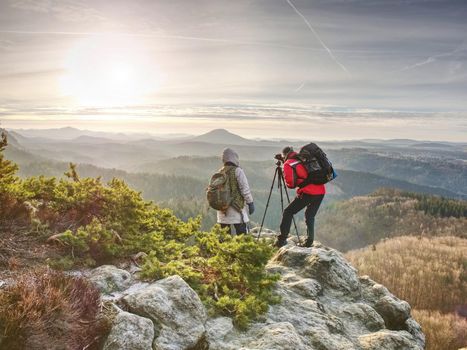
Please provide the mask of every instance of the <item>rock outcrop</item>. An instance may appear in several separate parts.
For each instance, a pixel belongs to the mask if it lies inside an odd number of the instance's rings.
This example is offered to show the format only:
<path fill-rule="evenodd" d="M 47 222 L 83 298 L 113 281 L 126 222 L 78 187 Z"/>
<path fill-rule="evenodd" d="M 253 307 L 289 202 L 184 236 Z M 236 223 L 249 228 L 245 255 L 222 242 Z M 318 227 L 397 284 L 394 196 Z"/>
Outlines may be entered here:
<path fill-rule="evenodd" d="M 258 321 L 252 324 L 247 331 L 238 331 L 229 317 L 218 317 L 208 318 L 206 311 L 197 294 L 179 276 L 172 276 L 151 284 L 142 284 L 140 288 L 131 288 L 114 298 L 115 302 L 137 317 L 133 318 L 127 313 L 119 313 L 106 345 L 106 350 L 131 349 L 124 341 L 135 341 L 136 333 L 141 333 L 146 345 L 137 349 L 150 348 L 147 339 L 151 337 L 149 322 L 153 325 L 152 349 L 161 350 L 303 350 L 367 350 L 371 349 L 404 350 L 424 349 L 425 338 L 418 323 L 411 317 L 409 304 L 392 295 L 385 287 L 364 276 L 359 278 L 356 270 L 346 261 L 342 254 L 318 243 L 312 249 L 289 245 L 280 249 L 268 266 L 269 271 L 280 274 L 281 278 L 277 285 L 277 293 L 283 298 L 280 304 L 270 306 L 269 311 Z M 120 332 L 127 335 L 118 340 L 116 334 Z"/>
<path fill-rule="evenodd" d="M 91 282 L 104 294 L 108 294 L 119 291 L 122 291 L 128 288 L 131 284 L 131 274 L 125 270 L 116 267 L 112 265 L 102 265 L 91 271 L 88 277 Z"/>
<path fill-rule="evenodd" d="M 150 319 L 141 317 L 127 312 L 122 311 L 118 313 L 113 322 L 113 326 L 104 346 L 103 350 L 119 350 L 123 349 L 142 350 L 151 349 L 154 337 L 154 327 L 153 323 Z"/>
<path fill-rule="evenodd" d="M 153 343 L 154 349 L 161 350 L 176 350 L 202 348 L 205 338 L 205 324 L 207 320 L 207 316 L 205 308 L 196 292 L 179 276 L 172 276 L 151 284 L 146 287 L 131 293 L 123 297 L 123 303 L 128 307 L 129 311 L 141 316 L 151 319 L 154 323 L 156 336 Z"/>

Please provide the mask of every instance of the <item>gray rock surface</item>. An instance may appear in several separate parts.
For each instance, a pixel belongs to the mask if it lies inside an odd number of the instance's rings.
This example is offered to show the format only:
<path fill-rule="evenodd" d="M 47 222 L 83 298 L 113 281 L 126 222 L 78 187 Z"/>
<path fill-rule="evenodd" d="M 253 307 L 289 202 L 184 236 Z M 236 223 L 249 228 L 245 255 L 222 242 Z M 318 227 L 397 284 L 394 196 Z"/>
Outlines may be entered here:
<path fill-rule="evenodd" d="M 113 325 L 110 333 L 104 345 L 103 350 L 152 350 L 152 343 L 154 339 L 154 327 L 153 322 L 149 319 L 126 312 L 120 311 L 113 322 Z"/>
<path fill-rule="evenodd" d="M 356 271 L 345 259 L 341 253 L 316 243 L 316 246 L 310 249 L 289 245 L 283 247 L 271 261 L 268 267 L 268 271 L 279 273 L 281 277 L 276 290 L 283 300 L 280 304 L 271 306 L 263 321 L 254 323 L 247 332 L 242 333 L 234 328 L 228 331 L 229 327 L 222 326 L 223 332 L 209 332 L 209 342 L 213 345 L 212 349 L 273 350 L 293 349 L 314 350 L 408 349 L 419 350 L 424 349 L 424 336 L 417 322 L 410 317 L 410 308 L 407 303 L 396 298 L 383 286 L 376 283 L 367 277 L 359 278 Z M 213 319 L 208 321 L 211 329 L 216 321 Z"/>
<path fill-rule="evenodd" d="M 206 324 L 206 329 L 207 341 L 209 344 L 209 350 L 225 350 L 229 349 L 234 350 L 239 350 L 230 344 L 227 335 L 231 336 L 236 333 L 234 327 L 233 323 L 231 318 L 227 317 L 217 317 L 208 320 Z"/>
<path fill-rule="evenodd" d="M 425 337 L 419 325 L 410 315 L 410 306 L 390 293 L 388 289 L 365 276 L 358 277 L 356 270 L 347 262 L 341 253 L 317 243 L 312 249 L 288 245 L 280 249 L 267 267 L 268 271 L 280 274 L 281 278 L 276 287 L 276 293 L 282 297 L 281 303 L 269 307 L 269 311 L 245 331 L 239 331 L 228 317 L 207 318 L 206 311 L 197 294 L 177 275 L 149 284 L 141 284 L 120 293 L 121 302 L 130 312 L 152 320 L 154 327 L 154 340 L 151 347 L 156 350 L 252 350 L 362 350 L 377 349 L 388 350 L 403 349 L 420 350 L 425 347 Z"/>
<path fill-rule="evenodd" d="M 385 322 L 386 328 L 397 330 L 407 330 L 416 340 L 418 345 L 423 347 L 425 343 L 425 337 L 419 325 L 410 315 L 411 309 L 408 303 L 399 299 L 389 292 L 389 290 L 384 286 L 373 281 L 367 276 L 363 276 L 359 278 L 362 289 L 362 294 L 367 303 L 376 309 L 378 313 L 382 316 Z"/>
<path fill-rule="evenodd" d="M 400 331 L 382 330 L 375 333 L 367 334 L 359 337 L 359 341 L 361 346 L 364 350 L 372 350 L 376 349 L 381 350 L 404 350 L 423 349 L 413 345 L 415 344 L 412 335 L 404 331 Z"/>
<path fill-rule="evenodd" d="M 172 276 L 156 282 L 134 292 L 130 293 L 123 297 L 123 303 L 128 307 L 129 311 L 138 315 L 149 318 L 153 321 L 156 329 L 156 337 L 153 343 L 154 349 L 161 350 L 186 350 L 196 348 L 202 348 L 202 345 L 205 341 L 205 324 L 207 320 L 206 310 L 199 297 L 196 293 L 183 279 L 178 276 Z"/>
<path fill-rule="evenodd" d="M 93 284 L 104 294 L 110 294 L 114 292 L 121 291 L 129 287 L 131 283 L 132 278 L 130 273 L 125 270 L 116 267 L 112 265 L 102 265 L 90 271 L 88 277 Z"/>
<path fill-rule="evenodd" d="M 288 322 L 281 322 L 268 325 L 259 330 L 257 337 L 250 345 L 253 349 L 271 349 L 294 350 L 304 350 L 305 347 L 300 337 L 296 331 L 293 325 Z"/>

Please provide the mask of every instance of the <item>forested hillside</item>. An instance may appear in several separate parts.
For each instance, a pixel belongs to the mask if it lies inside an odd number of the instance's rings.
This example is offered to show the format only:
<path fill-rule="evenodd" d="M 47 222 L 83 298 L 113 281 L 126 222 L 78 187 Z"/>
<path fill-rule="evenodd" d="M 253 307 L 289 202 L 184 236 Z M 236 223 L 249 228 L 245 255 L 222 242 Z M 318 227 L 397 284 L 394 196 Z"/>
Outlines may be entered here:
<path fill-rule="evenodd" d="M 414 309 L 414 316 L 420 323 L 427 337 L 427 350 L 456 350 L 467 345 L 467 321 L 465 311 L 467 290 L 467 239 L 449 236 L 437 237 L 415 237 L 403 236 L 382 241 L 374 246 L 348 252 L 346 256 L 354 266 L 358 269 L 360 274 L 366 274 L 376 281 L 384 285 L 401 298 L 408 301 Z"/>
<path fill-rule="evenodd" d="M 446 198 L 400 191 L 400 190 L 385 189 L 376 192 L 368 196 L 356 197 L 346 201 L 333 203 L 322 209 L 318 216 L 318 239 L 324 243 L 343 251 L 364 247 L 375 243 L 382 239 L 387 238 L 406 235 L 429 236 L 454 236 L 467 238 L 467 201 L 453 200 Z"/>
<path fill-rule="evenodd" d="M 334 160 L 334 165 L 340 168 L 358 171 L 362 171 L 386 177 L 407 181 L 415 184 L 442 188 L 467 195 L 467 169 L 466 164 L 467 156 L 466 152 L 460 152 L 432 153 L 427 150 L 423 152 L 413 150 L 398 152 L 371 152 L 365 149 L 343 149 L 336 151 L 330 151 L 330 157 Z"/>

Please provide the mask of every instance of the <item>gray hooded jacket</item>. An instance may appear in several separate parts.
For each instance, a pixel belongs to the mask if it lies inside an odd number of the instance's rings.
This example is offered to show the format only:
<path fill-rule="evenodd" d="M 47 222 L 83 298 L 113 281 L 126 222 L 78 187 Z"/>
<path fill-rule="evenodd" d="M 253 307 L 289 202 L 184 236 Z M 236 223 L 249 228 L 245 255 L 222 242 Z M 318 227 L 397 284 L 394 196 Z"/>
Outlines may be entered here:
<path fill-rule="evenodd" d="M 245 205 L 241 213 L 232 207 L 229 207 L 225 213 L 217 210 L 217 222 L 224 224 L 237 224 L 245 222 L 249 222 L 248 212 L 248 208 L 247 204 L 253 202 L 253 198 L 251 192 L 246 176 L 242 168 L 239 167 L 239 157 L 237 153 L 233 150 L 227 147 L 223 152 L 222 158 L 222 162 L 224 163 L 230 162 L 236 165 L 235 173 L 239 188 L 242 195 L 245 200 Z"/>

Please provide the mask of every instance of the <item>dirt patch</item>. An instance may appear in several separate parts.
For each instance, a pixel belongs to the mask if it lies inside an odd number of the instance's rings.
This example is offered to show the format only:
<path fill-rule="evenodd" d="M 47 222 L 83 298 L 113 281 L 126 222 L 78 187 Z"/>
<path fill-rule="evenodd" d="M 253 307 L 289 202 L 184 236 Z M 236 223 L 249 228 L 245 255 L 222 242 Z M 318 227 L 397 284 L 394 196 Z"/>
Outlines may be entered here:
<path fill-rule="evenodd" d="M 59 246 L 46 243 L 46 237 L 40 236 L 33 233 L 19 230 L 12 232 L 11 230 L 0 232 L 0 280 L 10 279 L 15 274 L 29 268 L 44 265 L 51 259 L 56 259 L 63 255 L 63 249 Z"/>

